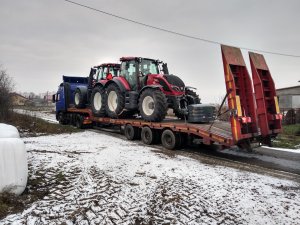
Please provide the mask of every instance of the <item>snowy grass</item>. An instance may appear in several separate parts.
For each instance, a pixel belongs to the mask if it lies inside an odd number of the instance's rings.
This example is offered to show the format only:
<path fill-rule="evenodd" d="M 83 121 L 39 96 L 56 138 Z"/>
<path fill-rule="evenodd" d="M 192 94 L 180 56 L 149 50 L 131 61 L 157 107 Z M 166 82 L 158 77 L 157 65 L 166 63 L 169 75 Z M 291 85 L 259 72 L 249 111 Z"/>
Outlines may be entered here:
<path fill-rule="evenodd" d="M 274 147 L 284 148 L 293 149 L 299 149 L 300 151 L 300 124 L 295 124 L 293 125 L 285 125 L 284 124 L 282 133 L 278 135 L 277 139 L 273 143 Z"/>

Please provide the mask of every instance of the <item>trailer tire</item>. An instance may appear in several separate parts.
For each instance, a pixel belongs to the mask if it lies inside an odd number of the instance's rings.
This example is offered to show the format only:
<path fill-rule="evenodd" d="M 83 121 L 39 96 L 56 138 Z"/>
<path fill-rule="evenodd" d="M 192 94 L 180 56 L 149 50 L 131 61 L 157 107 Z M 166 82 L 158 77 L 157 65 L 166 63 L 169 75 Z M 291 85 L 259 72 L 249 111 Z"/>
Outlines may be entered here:
<path fill-rule="evenodd" d="M 183 133 L 179 134 L 178 132 L 177 136 L 178 134 L 178 140 L 177 149 L 181 149 L 185 147 L 187 145 L 188 139 L 187 134 Z"/>
<path fill-rule="evenodd" d="M 77 116 L 76 114 L 76 119 L 75 124 L 76 128 L 81 129 L 85 128 L 84 127 L 84 124 L 83 123 L 84 119 L 83 116 L 82 116 L 78 114 Z"/>
<path fill-rule="evenodd" d="M 165 117 L 167 113 L 168 108 L 167 99 L 164 93 L 163 94 L 160 90 L 149 88 L 148 88 L 141 93 L 139 100 L 139 111 L 141 115 L 142 118 L 147 121 L 154 122 L 158 122 L 162 121 Z"/>
<path fill-rule="evenodd" d="M 98 86 L 94 87 L 96 88 L 93 88 L 91 96 L 91 108 L 94 116 L 97 116 L 102 117 L 106 115 L 106 108 L 105 110 L 107 98 L 105 91 L 102 87 Z"/>
<path fill-rule="evenodd" d="M 82 90 L 79 88 L 78 87 L 75 91 L 74 96 L 74 104 L 76 108 L 84 108 L 86 104 L 86 91 Z"/>
<path fill-rule="evenodd" d="M 143 127 L 141 133 L 141 139 L 144 144 L 150 145 L 155 144 L 157 140 L 156 135 L 157 135 L 155 131 L 155 130 L 152 129 L 148 127 Z"/>
<path fill-rule="evenodd" d="M 172 130 L 167 129 L 165 130 L 164 130 L 161 136 L 161 140 L 162 144 L 165 148 L 170 150 L 174 150 L 180 147 L 181 141 L 181 139 L 180 134 L 177 134 L 172 131 Z"/>
<path fill-rule="evenodd" d="M 140 138 L 140 132 L 139 128 L 135 127 L 131 126 L 133 125 L 127 124 L 126 124 L 124 129 L 124 133 L 125 137 L 129 140 L 135 140 Z"/>
<path fill-rule="evenodd" d="M 67 119 L 65 118 L 65 114 L 63 112 L 59 112 L 58 117 L 57 115 L 57 119 L 59 123 L 59 124 L 63 125 L 67 125 L 68 123 Z"/>

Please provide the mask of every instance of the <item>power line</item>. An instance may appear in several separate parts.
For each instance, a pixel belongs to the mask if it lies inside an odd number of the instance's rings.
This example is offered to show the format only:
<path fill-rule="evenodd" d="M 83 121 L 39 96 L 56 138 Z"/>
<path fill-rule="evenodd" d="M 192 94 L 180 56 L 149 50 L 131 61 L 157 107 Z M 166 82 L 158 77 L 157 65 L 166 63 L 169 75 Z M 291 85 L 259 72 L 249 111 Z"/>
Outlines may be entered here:
<path fill-rule="evenodd" d="M 69 0 L 63 0 L 63 1 L 79 6 L 86 8 L 90 10 L 94 11 L 113 17 L 129 22 L 136 24 L 153 29 L 184 37 L 204 42 L 214 44 L 222 45 L 226 45 L 224 43 L 207 39 L 185 34 L 178 32 L 151 25 L 145 23 L 130 19 L 114 14 L 98 9 L 79 3 Z M 276 55 L 291 57 L 300 58 L 300 55 L 296 55 L 283 53 L 270 51 L 266 50 L 256 49 L 245 47 L 237 46 L 233 46 L 244 50 L 251 51 L 265 53 L 269 54 Z"/>

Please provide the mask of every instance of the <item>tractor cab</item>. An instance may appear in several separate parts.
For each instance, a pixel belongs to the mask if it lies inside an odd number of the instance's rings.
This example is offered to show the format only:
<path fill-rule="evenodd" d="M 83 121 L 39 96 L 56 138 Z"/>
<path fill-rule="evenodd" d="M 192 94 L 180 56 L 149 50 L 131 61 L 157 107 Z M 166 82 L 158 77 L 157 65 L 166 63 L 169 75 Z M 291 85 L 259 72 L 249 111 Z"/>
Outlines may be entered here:
<path fill-rule="evenodd" d="M 149 75 L 168 74 L 167 64 L 162 63 L 162 61 L 147 58 L 133 57 L 123 57 L 119 60 L 121 61 L 120 76 L 125 78 L 126 80 L 129 84 L 132 90 L 138 91 L 142 89 L 143 87 L 147 85 L 147 78 Z"/>
<path fill-rule="evenodd" d="M 108 81 L 114 79 L 112 78 L 117 77 L 119 76 L 120 68 L 120 64 L 110 63 L 103 63 L 105 64 L 100 64 L 102 65 L 92 67 L 90 72 L 89 79 L 89 85 L 91 88 L 95 86 L 97 83 L 101 83 L 103 85 Z"/>

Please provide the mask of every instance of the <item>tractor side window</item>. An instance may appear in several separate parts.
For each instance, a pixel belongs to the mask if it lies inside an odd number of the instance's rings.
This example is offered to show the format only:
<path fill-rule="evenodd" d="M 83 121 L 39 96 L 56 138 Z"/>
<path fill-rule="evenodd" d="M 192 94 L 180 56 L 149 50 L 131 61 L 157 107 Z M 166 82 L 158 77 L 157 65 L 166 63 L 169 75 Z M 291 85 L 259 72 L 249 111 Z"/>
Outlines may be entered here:
<path fill-rule="evenodd" d="M 108 69 L 106 66 L 103 70 L 103 74 L 101 78 L 101 79 L 105 80 L 108 73 Z"/>
<path fill-rule="evenodd" d="M 115 67 L 109 67 L 109 73 L 112 74 L 113 78 L 114 77 L 119 75 L 119 69 Z"/>
<path fill-rule="evenodd" d="M 97 72 L 97 75 L 95 80 L 99 81 L 100 80 L 102 79 L 103 73 L 103 69 L 104 68 L 100 67 Z"/>
<path fill-rule="evenodd" d="M 121 71 L 120 76 L 122 76 L 126 79 L 133 90 L 137 89 L 136 88 L 137 83 L 136 66 L 135 68 L 136 63 L 135 60 L 129 60 L 131 61 L 122 62 L 121 67 Z"/>

